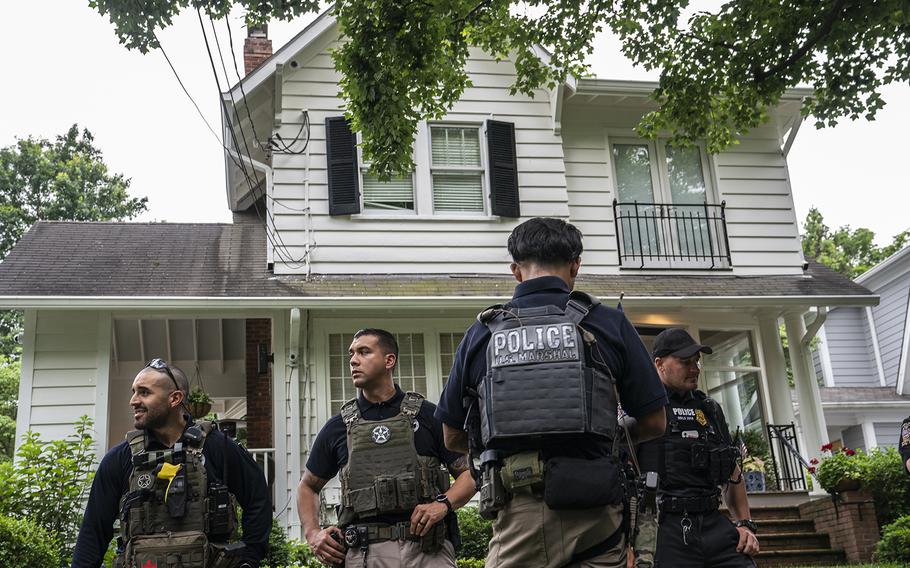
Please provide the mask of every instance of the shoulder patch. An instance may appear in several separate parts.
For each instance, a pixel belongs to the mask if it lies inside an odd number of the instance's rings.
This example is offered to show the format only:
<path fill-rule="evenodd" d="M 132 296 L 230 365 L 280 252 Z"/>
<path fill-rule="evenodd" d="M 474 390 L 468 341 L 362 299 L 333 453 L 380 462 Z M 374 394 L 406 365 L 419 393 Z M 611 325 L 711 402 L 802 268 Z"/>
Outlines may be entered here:
<path fill-rule="evenodd" d="M 906 419 L 902 424 L 900 434 L 900 439 L 899 446 L 902 448 L 910 448 L 910 419 Z"/>

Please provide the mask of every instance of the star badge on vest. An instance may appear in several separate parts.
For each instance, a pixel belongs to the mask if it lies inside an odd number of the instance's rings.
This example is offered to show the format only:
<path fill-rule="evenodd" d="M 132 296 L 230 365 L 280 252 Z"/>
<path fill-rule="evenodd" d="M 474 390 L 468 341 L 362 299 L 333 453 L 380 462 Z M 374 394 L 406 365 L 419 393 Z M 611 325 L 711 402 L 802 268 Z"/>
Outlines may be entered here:
<path fill-rule="evenodd" d="M 152 484 L 152 479 L 150 474 L 145 473 L 139 476 L 137 480 L 137 486 L 141 489 L 148 489 Z"/>
<path fill-rule="evenodd" d="M 380 425 L 373 428 L 372 433 L 372 437 L 373 441 L 377 444 L 383 444 L 389 441 L 390 437 L 390 429 L 384 425 Z"/>
<path fill-rule="evenodd" d="M 416 432 L 417 432 L 420 426 L 419 421 L 415 419 L 413 422 L 413 431 Z"/>
<path fill-rule="evenodd" d="M 698 423 L 702 426 L 706 426 L 707 425 L 707 421 L 706 417 L 704 413 L 701 409 L 696 409 L 695 414 L 695 418 Z"/>

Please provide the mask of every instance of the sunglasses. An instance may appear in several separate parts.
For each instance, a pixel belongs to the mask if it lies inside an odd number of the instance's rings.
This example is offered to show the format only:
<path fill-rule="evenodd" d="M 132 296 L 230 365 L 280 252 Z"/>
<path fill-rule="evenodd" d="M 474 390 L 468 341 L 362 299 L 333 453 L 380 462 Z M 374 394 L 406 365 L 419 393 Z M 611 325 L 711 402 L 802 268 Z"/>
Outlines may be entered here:
<path fill-rule="evenodd" d="M 172 371 L 171 370 L 168 365 L 167 362 L 160 358 L 155 358 L 148 362 L 145 368 L 150 368 L 154 369 L 158 371 L 162 371 L 168 375 L 171 379 L 174 385 L 176 390 L 181 390 Z"/>

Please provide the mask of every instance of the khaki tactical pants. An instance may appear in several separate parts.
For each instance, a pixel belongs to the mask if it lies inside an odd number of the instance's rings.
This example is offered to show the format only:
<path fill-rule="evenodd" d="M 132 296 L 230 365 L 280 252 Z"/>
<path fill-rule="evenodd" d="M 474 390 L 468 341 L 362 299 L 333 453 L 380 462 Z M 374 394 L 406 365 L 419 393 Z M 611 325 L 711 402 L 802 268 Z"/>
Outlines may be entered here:
<path fill-rule="evenodd" d="M 626 543 L 624 537 L 612 548 L 601 554 L 577 563 L 569 564 L 574 556 L 602 543 L 620 529 L 623 505 L 595 507 L 591 509 L 555 511 L 546 506 L 542 498 L 531 495 L 516 493 L 493 523 L 493 535 L 485 564 L 485 568 L 561 568 L 569 566 L 576 568 L 626 568 Z"/>
<path fill-rule="evenodd" d="M 364 563 L 364 557 L 359 548 L 348 549 L 345 562 L 345 568 L 454 568 L 456 565 L 454 548 L 452 543 L 446 539 L 442 549 L 435 554 L 429 554 L 421 552 L 420 543 L 411 541 L 387 541 L 370 544 L 366 556 L 366 563 Z"/>

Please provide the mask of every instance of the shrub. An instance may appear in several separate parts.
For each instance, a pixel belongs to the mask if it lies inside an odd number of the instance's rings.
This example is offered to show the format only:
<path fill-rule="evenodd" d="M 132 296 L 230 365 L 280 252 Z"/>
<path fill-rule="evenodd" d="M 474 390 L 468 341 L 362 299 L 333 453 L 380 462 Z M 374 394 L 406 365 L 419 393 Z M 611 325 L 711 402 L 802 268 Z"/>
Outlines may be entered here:
<path fill-rule="evenodd" d="M 486 557 L 490 541 L 492 537 L 492 522 L 482 518 L 475 507 L 462 507 L 457 512 L 458 520 L 462 541 L 460 556 L 466 559 L 471 558 L 482 559 Z"/>
<path fill-rule="evenodd" d="M 457 568 L 484 568 L 485 562 L 484 558 L 461 557 L 456 560 L 456 564 Z"/>
<path fill-rule="evenodd" d="M 75 425 L 75 433 L 63 440 L 42 441 L 37 433 L 27 432 L 16 454 L 18 460 L 11 464 L 0 464 L 0 514 L 16 518 L 29 518 L 52 535 L 59 546 L 60 556 L 65 560 L 69 559 L 82 518 L 83 498 L 94 476 L 94 444 L 91 434 L 93 422 L 88 416 L 83 416 Z"/>
<path fill-rule="evenodd" d="M 21 566 L 27 566 L 31 568 L 58 568 L 62 563 L 55 536 L 29 519 L 18 519 L 0 515 L 0 566 L 8 567 Z"/>
<path fill-rule="evenodd" d="M 262 562 L 262 568 L 322 568 L 323 564 L 318 561 L 306 543 L 295 540 L 289 540 L 285 532 L 274 518 L 269 537 L 269 552 Z"/>
<path fill-rule="evenodd" d="M 900 518 L 883 528 L 882 537 L 877 545 L 875 554 L 877 560 L 883 561 L 902 562 L 906 563 L 910 561 L 910 515 Z"/>
<path fill-rule="evenodd" d="M 866 465 L 866 470 L 863 476 L 863 487 L 872 493 L 874 500 L 879 526 L 883 526 L 904 515 L 910 515 L 910 492 L 908 488 L 907 475 L 899 453 L 895 448 L 876 448 L 867 454 Z"/>

